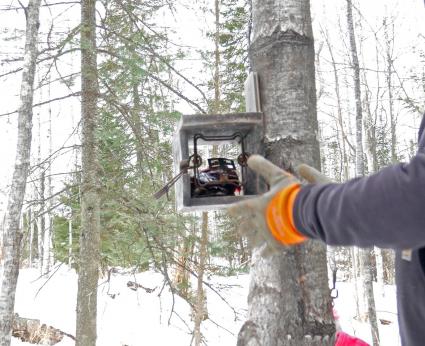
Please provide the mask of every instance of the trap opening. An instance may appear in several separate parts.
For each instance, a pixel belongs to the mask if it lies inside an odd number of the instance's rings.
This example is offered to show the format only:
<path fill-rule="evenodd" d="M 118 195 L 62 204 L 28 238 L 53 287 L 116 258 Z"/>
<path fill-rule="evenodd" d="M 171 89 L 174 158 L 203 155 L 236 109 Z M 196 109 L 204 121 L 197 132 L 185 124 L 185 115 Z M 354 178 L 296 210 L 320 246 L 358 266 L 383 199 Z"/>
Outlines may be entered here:
<path fill-rule="evenodd" d="M 246 162 L 250 154 L 261 153 L 263 133 L 263 117 L 261 113 L 237 113 L 235 114 L 211 115 L 183 115 L 181 119 L 174 137 L 173 147 L 174 165 L 176 174 L 185 169 L 181 177 L 176 183 L 176 202 L 178 210 L 183 211 L 210 210 L 222 209 L 240 200 L 251 197 L 257 194 L 256 175 L 247 167 Z"/>

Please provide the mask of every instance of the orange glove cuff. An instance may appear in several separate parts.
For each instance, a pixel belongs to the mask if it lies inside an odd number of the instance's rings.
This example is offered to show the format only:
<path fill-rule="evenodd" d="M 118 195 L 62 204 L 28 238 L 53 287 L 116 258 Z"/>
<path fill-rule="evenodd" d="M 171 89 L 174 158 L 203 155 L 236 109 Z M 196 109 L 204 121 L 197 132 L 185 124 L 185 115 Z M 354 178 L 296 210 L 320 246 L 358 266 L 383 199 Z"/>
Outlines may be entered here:
<path fill-rule="evenodd" d="M 294 183 L 283 189 L 275 195 L 266 208 L 266 218 L 267 224 L 272 234 L 276 240 L 286 245 L 292 245 L 301 243 L 305 241 L 306 237 L 299 232 L 294 225 L 293 214 L 293 210 L 295 199 L 301 187 L 299 184 Z"/>

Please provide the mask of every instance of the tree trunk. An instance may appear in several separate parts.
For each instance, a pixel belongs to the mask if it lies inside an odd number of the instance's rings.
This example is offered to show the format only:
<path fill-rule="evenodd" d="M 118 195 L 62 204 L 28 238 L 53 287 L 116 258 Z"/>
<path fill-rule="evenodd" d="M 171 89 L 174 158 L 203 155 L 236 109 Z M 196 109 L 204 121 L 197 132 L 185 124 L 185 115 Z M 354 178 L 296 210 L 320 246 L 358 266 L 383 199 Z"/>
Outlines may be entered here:
<path fill-rule="evenodd" d="M 26 33 L 25 50 L 23 70 L 20 94 L 20 105 L 18 113 L 18 137 L 14 170 L 10 192 L 8 198 L 8 204 L 6 212 L 5 229 L 3 240 L 3 251 L 4 257 L 2 278 L 0 296 L 0 346 L 10 346 L 16 288 L 19 271 L 20 251 L 20 244 L 22 236 L 22 231 L 20 228 L 20 220 L 30 162 L 30 158 L 32 131 L 32 124 L 33 86 L 36 67 L 37 49 L 37 42 L 39 23 L 40 0 L 30 0 L 26 12 L 27 19 L 26 26 Z"/>
<path fill-rule="evenodd" d="M 53 258 L 52 246 L 53 228 L 52 207 L 53 209 L 52 190 L 53 192 L 52 179 L 52 154 L 53 150 L 52 135 L 52 116 L 51 105 L 49 104 L 48 114 L 49 114 L 47 135 L 48 143 L 48 147 L 47 174 L 47 178 L 45 194 L 47 199 L 47 203 L 45 203 L 47 209 L 45 217 L 45 229 L 43 243 L 44 244 L 43 249 L 44 250 L 43 257 L 43 274 L 49 273 L 52 264 Z M 49 78 L 48 95 L 48 99 L 51 99 L 51 91 L 50 76 Z"/>
<path fill-rule="evenodd" d="M 40 274 L 42 275 L 45 274 L 44 268 L 45 266 L 44 262 L 45 258 L 45 246 L 46 224 L 46 217 L 45 210 L 46 212 L 45 193 L 45 167 L 43 163 L 40 167 L 41 172 L 40 173 L 39 198 L 39 214 L 37 219 L 38 241 L 39 263 Z"/>
<path fill-rule="evenodd" d="M 386 81 L 388 92 L 388 107 L 390 119 L 391 139 L 391 161 L 393 165 L 398 162 L 396 150 L 397 141 L 396 130 L 397 121 L 394 112 L 394 107 L 393 84 L 392 80 L 393 68 L 393 60 L 392 53 L 394 42 L 394 25 L 392 31 L 392 37 L 390 37 L 389 26 L 387 22 L 387 18 L 384 18 L 384 32 L 386 55 L 386 66 L 387 70 L 386 77 Z"/>
<path fill-rule="evenodd" d="M 366 118 L 364 122 L 366 139 L 365 141 L 366 145 L 366 154 L 368 166 L 368 173 L 372 174 L 378 171 L 377 146 L 377 130 L 376 126 L 377 120 L 376 110 L 374 115 L 371 108 L 371 99 L 369 91 L 370 89 L 368 85 L 366 72 L 364 71 L 363 77 L 365 86 L 365 96 L 364 98 L 366 114 Z M 383 253 L 383 249 L 375 247 L 373 251 L 376 265 L 376 279 L 381 295 L 385 296 L 384 279 Z M 377 62 L 376 70 L 380 71 L 379 65 Z M 380 90 L 379 84 L 376 92 L 379 94 Z M 379 76 L 377 72 L 376 78 L 379 80 Z"/>
<path fill-rule="evenodd" d="M 215 43 L 215 60 L 214 67 L 215 65 L 214 82 L 214 103 L 213 107 L 214 113 L 220 113 L 221 108 L 220 104 L 221 96 L 221 90 L 220 67 L 220 62 L 221 58 L 220 53 L 220 0 L 215 0 L 215 35 L 214 39 Z"/>
<path fill-rule="evenodd" d="M 397 137 L 396 133 L 397 119 L 394 109 L 394 96 L 393 92 L 394 86 L 392 76 L 394 72 L 393 59 L 394 33 L 394 24 L 391 25 L 391 31 L 386 17 L 384 19 L 384 33 L 386 52 L 386 68 L 387 66 L 386 80 L 388 92 L 388 111 L 390 117 L 391 137 L 391 163 L 394 164 L 399 162 L 396 149 L 397 143 Z M 389 249 L 382 249 L 381 254 L 383 259 L 384 277 L 384 281 L 390 284 L 394 284 L 395 270 L 395 258 L 394 251 Z"/>
<path fill-rule="evenodd" d="M 37 258 L 38 262 L 37 264 L 41 275 L 42 273 L 43 250 L 44 228 L 44 178 L 42 173 L 44 172 L 44 166 L 42 162 L 41 155 L 41 116 L 40 112 L 37 113 L 38 139 L 37 167 L 40 172 L 38 183 L 35 187 L 35 196 L 38 201 L 35 215 L 35 219 L 37 234 L 36 241 L 37 239 Z M 40 90 L 40 100 L 42 96 L 41 89 Z"/>
<path fill-rule="evenodd" d="M 351 260 L 351 264 L 352 280 L 354 284 L 354 288 L 355 296 L 354 295 L 356 306 L 356 316 L 361 317 L 361 311 L 362 311 L 366 310 L 362 307 L 365 305 L 363 291 L 363 290 L 360 283 L 359 285 L 358 275 L 359 271 L 359 249 L 355 247 L 351 247 L 350 250 Z"/>
<path fill-rule="evenodd" d="M 29 233 L 29 242 L 28 261 L 28 267 L 31 268 L 32 268 L 33 260 L 33 249 L 34 229 L 33 212 L 33 208 L 31 207 L 30 206 L 28 213 Z"/>
<path fill-rule="evenodd" d="M 340 129 L 341 136 L 338 140 L 340 141 L 341 154 L 342 160 L 342 181 L 347 181 L 349 178 L 349 162 L 346 145 L 350 148 L 353 149 L 351 144 L 348 139 L 347 133 L 345 129 L 342 108 L 342 101 L 340 87 L 340 82 L 338 72 L 338 68 L 337 63 L 335 59 L 333 51 L 332 46 L 329 40 L 328 33 L 323 31 L 323 35 L 325 39 L 326 43 L 331 59 L 332 68 L 334 77 L 334 87 L 337 105 L 337 123 Z"/>
<path fill-rule="evenodd" d="M 72 248 L 73 241 L 72 226 L 72 215 L 71 213 L 70 218 L 68 221 L 68 265 L 71 269 L 72 263 L 73 262 L 72 259 L 73 255 Z"/>
<path fill-rule="evenodd" d="M 363 176 L 365 171 L 364 168 L 362 124 L 363 120 L 362 111 L 360 77 L 360 69 L 355 38 L 352 9 L 352 4 L 351 0 L 347 0 L 347 21 L 352 61 L 352 65 L 354 76 L 355 105 L 356 113 L 356 176 Z M 379 336 L 376 313 L 372 276 L 372 272 L 371 251 L 368 249 L 360 249 L 360 270 L 364 287 L 365 294 L 367 301 L 368 313 L 371 329 L 373 344 L 375 346 L 379 345 Z"/>
<path fill-rule="evenodd" d="M 195 321 L 194 326 L 195 324 L 194 332 L 195 346 L 200 346 L 202 342 L 201 324 L 203 320 L 207 318 L 208 313 L 206 309 L 206 299 L 205 292 L 203 286 L 203 281 L 205 269 L 205 265 L 207 256 L 208 232 L 208 213 L 203 211 L 202 216 L 201 237 L 199 245 L 200 245 L 199 252 L 199 260 L 197 274 L 197 287 L 195 307 Z"/>
<path fill-rule="evenodd" d="M 250 56 L 253 70 L 259 74 L 262 106 L 265 116 L 265 156 L 278 166 L 288 169 L 290 163 L 297 164 L 303 162 L 320 169 L 320 156 L 317 138 L 318 130 L 316 114 L 316 99 L 314 57 L 314 44 L 311 25 L 310 4 L 308 0 L 266 1 L 254 0 L 253 5 L 253 38 L 250 50 Z M 252 280 L 250 285 L 248 319 L 244 324 L 239 334 L 238 345 L 334 345 L 332 340 L 335 330 L 331 309 L 326 261 L 326 246 L 317 242 L 308 242 L 304 245 L 290 247 L 267 258 L 261 258 L 259 249 L 253 249 L 251 273 Z"/>
<path fill-rule="evenodd" d="M 76 346 L 96 346 L 97 289 L 100 261 L 100 225 L 99 192 L 100 184 L 98 172 L 99 167 L 97 149 L 96 129 L 98 125 L 98 115 L 97 106 L 98 90 L 96 46 L 96 13 L 95 8 L 96 0 L 83 0 L 81 4 L 81 104 L 82 130 L 82 177 L 81 200 L 81 227 L 77 305 L 76 336 Z"/>
<path fill-rule="evenodd" d="M 203 287 L 203 280 L 207 255 L 208 237 L 208 231 L 209 227 L 208 222 L 209 217 L 208 212 L 203 212 L 202 217 L 201 238 L 200 242 L 197 284 L 197 291 L 195 307 L 195 326 L 194 330 L 195 346 L 200 346 L 202 341 L 201 324 L 207 317 L 208 313 L 205 293 Z M 219 40 L 220 32 L 220 0 L 215 0 L 214 4 L 215 18 L 215 29 L 214 42 L 215 46 L 214 57 L 214 70 L 215 68 L 213 84 L 214 82 L 214 101 L 211 108 L 213 114 L 217 114 L 221 112 L 220 102 L 221 94 L 220 90 L 221 86 L 220 77 L 220 44 Z M 218 150 L 217 146 L 213 146 L 212 151 L 212 156 L 215 157 Z"/>
<path fill-rule="evenodd" d="M 143 149 L 143 142 L 142 144 L 143 138 L 142 131 L 141 112 L 142 110 L 140 97 L 139 92 L 139 83 L 134 82 L 132 86 L 133 100 L 133 105 L 132 120 L 133 124 L 132 130 L 134 133 L 136 152 L 136 166 L 139 173 L 142 174 L 143 170 L 143 156 L 144 158 Z"/>

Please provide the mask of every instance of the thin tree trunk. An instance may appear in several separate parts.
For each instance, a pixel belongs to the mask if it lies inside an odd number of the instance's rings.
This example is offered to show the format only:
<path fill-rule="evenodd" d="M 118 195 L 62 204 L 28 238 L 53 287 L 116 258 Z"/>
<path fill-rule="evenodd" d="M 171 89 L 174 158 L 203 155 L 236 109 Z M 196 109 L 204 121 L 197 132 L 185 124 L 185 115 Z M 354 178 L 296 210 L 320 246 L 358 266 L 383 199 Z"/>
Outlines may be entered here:
<path fill-rule="evenodd" d="M 394 96 L 393 91 L 394 87 L 392 77 L 394 71 L 393 60 L 394 32 L 394 24 L 391 25 L 391 32 L 389 29 L 389 24 L 386 17 L 383 22 L 386 53 L 386 65 L 387 69 L 386 78 L 388 93 L 388 107 L 390 119 L 391 137 L 391 162 L 394 164 L 398 162 L 397 149 L 397 136 L 396 134 L 397 118 L 394 111 Z M 381 254 L 383 259 L 384 277 L 387 276 L 387 282 L 390 284 L 394 282 L 395 272 L 395 258 L 394 251 L 389 249 L 382 249 Z"/>
<path fill-rule="evenodd" d="M 376 126 L 377 120 L 376 110 L 374 117 L 371 108 L 371 102 L 368 90 L 369 91 L 366 73 L 365 71 L 363 78 L 364 78 L 366 90 L 365 91 L 365 100 L 366 118 L 364 124 L 365 124 L 366 144 L 366 153 L 368 165 L 368 169 L 369 175 L 378 171 L 377 148 L 377 143 L 376 136 L 377 130 Z M 380 292 L 383 297 L 385 296 L 384 277 L 383 252 L 385 250 L 375 247 L 373 251 L 376 265 L 376 279 Z M 379 76 L 377 71 L 376 79 L 377 77 L 378 84 L 376 93 L 380 95 Z M 379 63 L 377 58 L 376 70 L 380 71 Z"/>
<path fill-rule="evenodd" d="M 194 332 L 195 346 L 200 346 L 202 342 L 201 324 L 203 320 L 205 320 L 207 314 L 206 307 L 206 299 L 205 292 L 203 286 L 203 281 L 205 269 L 205 265 L 207 256 L 208 232 L 208 215 L 207 211 L 202 213 L 202 218 L 201 235 L 199 253 L 199 259 L 197 275 L 197 287 L 195 307 L 195 324 Z"/>
<path fill-rule="evenodd" d="M 33 209 L 34 208 L 30 207 L 28 212 L 29 232 L 29 252 L 28 257 L 29 255 L 29 261 L 28 265 L 31 269 L 33 262 L 33 248 L 34 230 Z"/>
<path fill-rule="evenodd" d="M 142 133 L 141 110 L 141 102 L 139 92 L 139 83 L 135 82 L 132 86 L 133 98 L 133 110 L 132 115 L 134 124 L 132 128 L 134 133 L 136 152 L 136 167 L 141 174 L 143 170 L 143 156 L 144 158 L 143 151 L 142 142 L 143 138 Z"/>
<path fill-rule="evenodd" d="M 358 318 L 361 318 L 361 311 L 366 310 L 362 308 L 365 305 L 363 291 L 363 290 L 360 283 L 359 285 L 358 275 L 359 271 L 359 253 L 358 248 L 352 247 L 350 252 L 351 258 L 352 267 L 351 269 L 354 286 L 355 295 L 354 297 L 356 305 L 356 316 L 358 316 Z"/>
<path fill-rule="evenodd" d="M 38 130 L 37 134 L 38 138 L 37 166 L 39 171 L 39 176 L 38 183 L 35 187 L 36 191 L 36 195 L 38 200 L 38 204 L 35 221 L 37 226 L 37 257 L 38 261 L 37 265 L 41 275 L 43 274 L 43 261 L 44 257 L 43 244 L 45 227 L 44 210 L 45 212 L 44 199 L 45 201 L 44 192 L 44 164 L 42 163 L 41 144 L 42 141 L 41 136 L 42 131 L 41 128 L 41 115 L 39 111 L 37 114 L 37 122 Z M 42 89 L 40 89 L 40 98 L 42 98 Z"/>
<path fill-rule="evenodd" d="M 221 58 L 220 53 L 220 0 L 215 0 L 215 39 L 214 37 L 215 45 L 215 58 L 214 89 L 214 104 L 213 108 L 215 113 L 220 113 L 221 86 L 220 71 L 220 62 Z"/>
<path fill-rule="evenodd" d="M 200 247 L 198 270 L 196 303 L 195 308 L 195 326 L 194 330 L 195 346 L 200 346 L 202 341 L 201 324 L 206 317 L 208 313 L 207 309 L 206 298 L 203 287 L 203 279 L 205 268 L 205 264 L 207 256 L 208 234 L 208 212 L 202 212 L 202 221 Z M 220 79 L 220 44 L 219 40 L 220 30 L 220 0 L 215 0 L 214 4 L 215 18 L 215 33 L 214 37 L 215 49 L 214 55 L 215 59 L 214 66 L 215 70 L 214 75 L 214 102 L 211 108 L 213 113 L 220 113 L 220 102 L 221 94 L 220 90 L 221 86 Z M 214 157 L 218 148 L 214 145 L 211 152 Z"/>
<path fill-rule="evenodd" d="M 1 279 L 0 302 L 0 346 L 9 346 L 11 341 L 11 336 L 16 288 L 19 271 L 20 251 L 20 244 L 22 236 L 22 231 L 19 224 L 25 193 L 27 176 L 29 172 L 32 131 L 32 121 L 33 89 L 36 66 L 37 50 L 37 42 L 39 23 L 40 0 L 30 0 L 26 12 L 27 17 L 25 50 L 23 70 L 20 94 L 20 105 L 18 113 L 18 138 L 14 171 L 8 201 L 6 213 L 5 230 L 3 248 L 4 253 L 3 274 Z"/>
<path fill-rule="evenodd" d="M 345 130 L 342 111 L 342 104 L 340 92 L 340 85 L 337 65 L 334 56 L 331 44 L 330 44 L 327 33 L 324 33 L 324 35 L 330 56 L 333 70 L 334 80 L 334 86 L 337 104 L 337 121 L 340 128 L 341 134 L 341 139 L 340 139 L 342 151 L 343 167 L 343 181 L 347 181 L 349 177 L 349 164 L 347 156 L 346 144 L 350 145 Z"/>
<path fill-rule="evenodd" d="M 394 164 L 398 162 L 396 150 L 397 140 L 396 131 L 396 127 L 397 121 L 394 112 L 394 106 L 393 85 L 392 81 L 393 67 L 392 50 L 392 46 L 394 43 L 394 37 L 390 38 L 389 31 L 389 26 L 387 22 L 387 18 L 384 18 L 384 22 L 383 24 L 384 28 L 384 32 L 386 55 L 386 68 L 387 66 L 386 80 L 388 92 L 388 107 L 390 118 L 391 140 L 391 162 Z"/>
<path fill-rule="evenodd" d="M 44 270 L 45 266 L 44 259 L 45 261 L 45 244 L 46 222 L 46 217 L 45 210 L 46 212 L 45 197 L 45 169 L 44 164 L 40 166 L 41 173 L 40 177 L 39 194 L 39 213 L 37 226 L 38 230 L 39 266 L 40 272 L 41 275 L 46 274 Z M 40 140 L 41 142 L 41 135 Z"/>
<path fill-rule="evenodd" d="M 47 136 L 48 141 L 47 180 L 45 195 L 47 196 L 48 200 L 46 204 L 47 210 L 46 214 L 45 229 L 43 244 L 44 244 L 44 257 L 43 261 L 44 267 L 43 269 L 44 273 L 49 273 L 53 258 L 52 247 L 53 226 L 52 209 L 53 204 L 52 195 L 52 153 L 53 149 L 52 138 L 52 116 L 51 107 L 49 104 L 48 115 L 48 125 Z M 49 79 L 48 94 L 48 99 L 51 99 L 51 90 L 50 88 L 51 84 Z"/>
<path fill-rule="evenodd" d="M 355 38 L 352 9 L 352 0 L 347 0 L 347 21 L 351 51 L 352 65 L 354 77 L 355 104 L 356 112 L 356 176 L 363 176 L 365 171 L 364 168 L 362 124 L 363 120 L 361 98 L 360 75 L 360 69 Z M 367 249 L 360 249 L 360 271 L 363 278 L 363 282 L 368 308 L 368 315 L 370 323 L 373 343 L 374 346 L 379 345 L 379 336 L 376 313 L 372 276 L 371 250 Z"/>
<path fill-rule="evenodd" d="M 355 103 L 356 121 L 356 174 L 359 176 L 364 176 L 364 170 L 363 145 L 362 141 L 363 139 L 362 132 L 363 129 L 362 124 L 363 119 L 362 112 L 361 96 L 360 81 L 360 70 L 355 39 L 353 19 L 352 10 L 352 4 L 351 0 L 347 0 L 347 21 L 349 34 L 349 38 L 351 50 L 352 65 L 354 82 Z"/>
<path fill-rule="evenodd" d="M 253 0 L 253 38 L 250 50 L 252 69 L 258 73 L 260 82 L 260 96 L 265 117 L 265 156 L 279 167 L 288 168 L 290 162 L 295 165 L 301 162 L 320 168 L 320 155 L 317 137 L 318 130 L 316 110 L 316 97 L 314 59 L 314 43 L 311 26 L 310 5 L 309 0 L 267 1 Z M 289 247 L 281 252 L 266 258 L 260 256 L 261 249 L 253 249 L 248 317 L 239 333 L 238 345 L 333 345 L 332 339 L 335 332 L 331 308 L 326 259 L 326 246 L 317 242 L 308 242 L 304 245 Z"/>
<path fill-rule="evenodd" d="M 97 149 L 96 131 L 98 124 L 98 113 L 97 109 L 98 89 L 96 43 L 96 0 L 83 0 L 81 4 L 81 103 L 82 129 L 82 178 L 81 201 L 81 227 L 77 306 L 76 335 L 76 346 L 96 346 L 97 326 L 96 320 L 97 314 L 97 290 L 100 261 L 100 225 L 99 192 L 100 185 L 98 172 L 99 168 Z"/>
<path fill-rule="evenodd" d="M 382 297 L 385 297 L 385 289 L 384 272 L 383 257 L 383 253 L 382 249 L 376 247 L 374 248 L 376 267 L 377 278 L 377 283 Z"/>
<path fill-rule="evenodd" d="M 72 213 L 68 222 L 68 265 L 71 269 L 72 263 L 72 254 L 73 256 L 72 247 L 73 242 L 72 225 Z"/>

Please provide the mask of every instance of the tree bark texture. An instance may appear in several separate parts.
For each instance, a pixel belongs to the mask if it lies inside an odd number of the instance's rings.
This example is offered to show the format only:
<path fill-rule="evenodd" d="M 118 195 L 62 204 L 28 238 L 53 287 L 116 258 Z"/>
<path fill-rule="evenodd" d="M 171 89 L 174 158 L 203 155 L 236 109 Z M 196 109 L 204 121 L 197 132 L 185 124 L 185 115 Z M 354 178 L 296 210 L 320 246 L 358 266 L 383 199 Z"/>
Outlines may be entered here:
<path fill-rule="evenodd" d="M 319 152 L 314 60 L 314 43 L 311 26 L 310 5 L 309 0 L 267 1 L 253 0 L 253 38 L 250 50 L 250 57 L 253 70 L 259 73 L 260 93 L 265 119 L 265 156 L 278 166 L 289 169 L 291 164 L 306 163 L 320 169 L 320 152 Z M 239 334 L 238 345 L 333 345 L 333 337 L 335 330 L 331 310 L 331 302 L 326 263 L 326 246 L 317 242 L 308 242 L 301 246 L 289 247 L 280 253 L 266 258 L 261 257 L 259 249 L 253 249 L 250 291 L 248 299 L 249 306 L 248 317 Z"/>
<path fill-rule="evenodd" d="M 356 174 L 360 176 L 364 175 L 364 165 L 362 135 L 362 123 L 363 119 L 362 112 L 361 96 L 360 81 L 360 70 L 356 44 L 355 37 L 353 20 L 352 7 L 352 0 L 347 0 L 347 21 L 350 45 L 352 64 L 354 83 L 355 102 L 356 120 Z"/>
<path fill-rule="evenodd" d="M 362 125 L 363 119 L 361 99 L 360 70 L 356 44 L 353 20 L 352 7 L 352 0 L 347 0 L 347 22 L 352 62 L 352 66 L 354 78 L 355 106 L 356 112 L 356 176 L 363 176 L 365 172 L 364 167 L 363 145 L 362 140 L 363 140 Z M 372 270 L 371 251 L 368 249 L 359 249 L 360 265 L 360 271 L 364 288 L 367 304 L 369 322 L 370 322 L 373 345 L 375 346 L 379 345 L 379 333 L 378 329 L 374 294 L 372 276 Z"/>
<path fill-rule="evenodd" d="M 82 129 L 82 177 L 81 200 L 81 225 L 77 308 L 76 335 L 76 346 L 96 346 L 96 329 L 98 272 L 100 256 L 100 223 L 99 200 L 99 171 L 96 134 L 98 123 L 98 113 L 97 109 L 98 87 L 97 73 L 95 0 L 83 0 L 81 4 L 81 103 Z"/>
<path fill-rule="evenodd" d="M 27 19 L 26 26 L 26 35 L 24 59 L 22 79 L 20 93 L 20 105 L 18 113 L 18 137 L 14 170 L 7 206 L 5 224 L 5 231 L 3 237 L 3 252 L 4 256 L 3 269 L 3 273 L 1 281 L 0 300 L 0 346 L 10 346 L 16 288 L 19 271 L 20 249 L 20 245 L 22 237 L 22 231 L 20 227 L 20 220 L 30 162 L 31 141 L 32 137 L 33 95 L 33 86 L 36 67 L 37 49 L 37 42 L 39 23 L 40 0 L 30 0 L 26 12 Z"/>

